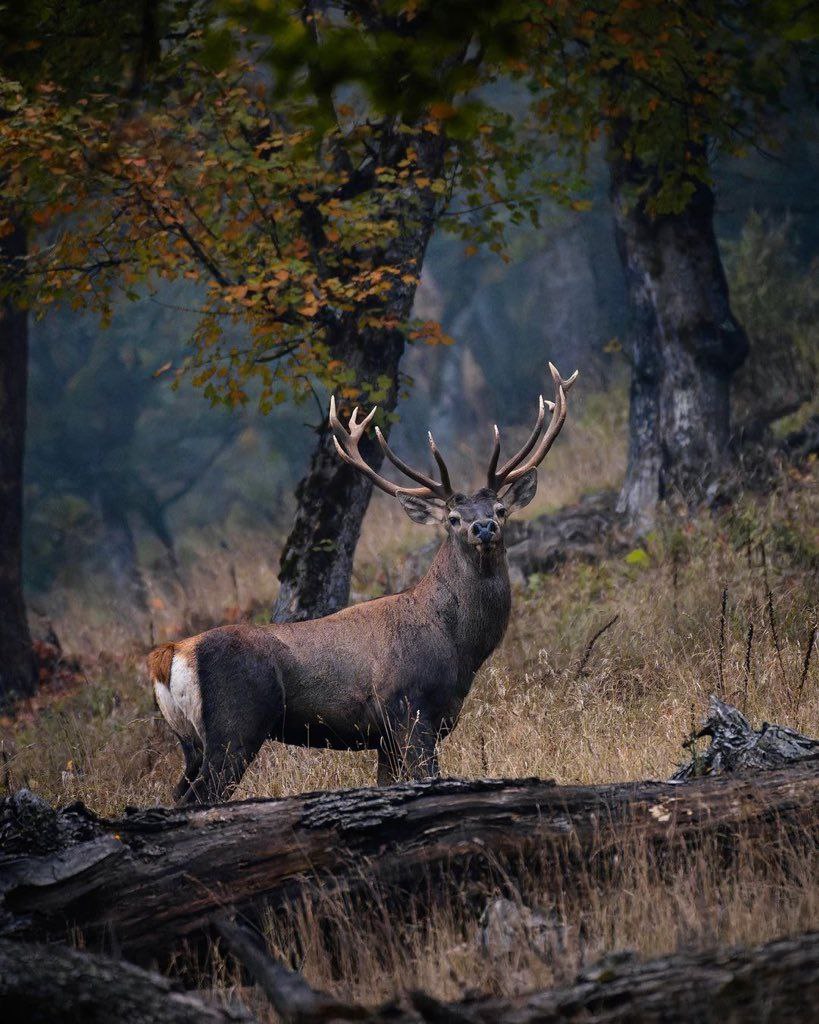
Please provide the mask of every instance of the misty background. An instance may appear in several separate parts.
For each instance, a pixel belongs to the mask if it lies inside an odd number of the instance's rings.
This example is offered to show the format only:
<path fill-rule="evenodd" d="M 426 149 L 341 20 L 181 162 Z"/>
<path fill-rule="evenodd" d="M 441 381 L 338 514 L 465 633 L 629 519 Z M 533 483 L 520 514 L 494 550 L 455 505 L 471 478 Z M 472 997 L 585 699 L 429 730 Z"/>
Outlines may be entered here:
<path fill-rule="evenodd" d="M 237 609 L 263 605 L 274 597 L 280 550 L 294 511 L 293 488 L 306 468 L 324 395 L 300 405 L 284 404 L 264 417 L 251 404 L 239 410 L 213 406 L 186 381 L 175 391 L 165 365 L 176 358 L 196 322 L 197 293 L 190 285 L 162 285 L 136 302 L 124 299 L 107 329 L 93 316 L 59 308 L 32 324 L 25 502 L 25 579 L 31 610 L 44 621 L 58 623 L 81 603 L 90 633 L 109 619 L 124 636 L 140 636 L 174 606 L 199 609 L 204 624 L 227 613 L 208 598 L 216 578 Z M 598 153 L 589 170 L 591 211 L 578 213 L 545 203 L 541 229 L 512 228 L 507 263 L 485 249 L 468 258 L 462 241 L 439 230 L 431 243 L 416 301 L 416 316 L 439 320 L 455 346 L 411 346 L 403 363 L 409 397 L 400 403 L 392 441 L 400 453 L 423 460 L 425 431 L 430 427 L 458 473 L 474 479 L 489 451 L 491 423 L 498 422 L 511 435 L 531 421 L 549 358 L 566 374 L 579 367 L 584 378 L 574 406 L 581 411 L 601 392 L 621 410 L 622 435 L 610 437 L 612 447 L 624 451 L 628 369 L 620 342 L 628 328 L 625 288 L 615 245 L 604 161 Z M 790 141 L 776 157 L 756 153 L 716 165 L 717 230 L 737 313 L 755 347 L 788 353 L 777 334 L 801 333 L 798 344 L 815 344 L 816 284 L 812 274 L 819 244 L 815 212 L 819 144 L 790 124 Z M 766 402 L 766 380 L 754 355 L 735 382 L 750 403 Z M 369 517 L 384 515 L 384 501 L 374 501 Z M 799 310 L 789 301 L 788 288 L 800 290 Z M 741 421 L 744 396 L 739 394 L 736 417 Z M 799 388 L 799 380 L 785 380 L 781 387 Z M 456 196 L 450 211 L 463 209 Z"/>

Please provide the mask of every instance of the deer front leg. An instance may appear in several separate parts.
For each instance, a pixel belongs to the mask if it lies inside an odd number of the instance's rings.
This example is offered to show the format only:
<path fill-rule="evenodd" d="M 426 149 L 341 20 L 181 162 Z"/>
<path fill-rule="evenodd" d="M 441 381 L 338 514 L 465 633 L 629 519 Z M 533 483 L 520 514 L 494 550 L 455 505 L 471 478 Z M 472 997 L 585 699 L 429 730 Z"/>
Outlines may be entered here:
<path fill-rule="evenodd" d="M 400 782 L 425 779 L 437 776 L 440 773 L 436 748 L 437 742 L 437 734 L 430 724 L 417 717 L 409 723 L 397 727 L 393 725 L 382 737 L 378 752 L 378 767 L 377 782 L 379 786 L 389 785 Z"/>

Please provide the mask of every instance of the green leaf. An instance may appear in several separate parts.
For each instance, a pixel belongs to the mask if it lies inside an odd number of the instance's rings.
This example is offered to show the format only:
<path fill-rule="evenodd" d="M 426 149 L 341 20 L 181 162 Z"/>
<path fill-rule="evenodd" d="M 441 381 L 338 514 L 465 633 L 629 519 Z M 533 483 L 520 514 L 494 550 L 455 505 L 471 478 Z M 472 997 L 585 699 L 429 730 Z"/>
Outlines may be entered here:
<path fill-rule="evenodd" d="M 630 565 L 645 568 L 649 566 L 651 561 L 650 556 L 641 546 L 629 552 L 625 557 L 625 562 Z"/>

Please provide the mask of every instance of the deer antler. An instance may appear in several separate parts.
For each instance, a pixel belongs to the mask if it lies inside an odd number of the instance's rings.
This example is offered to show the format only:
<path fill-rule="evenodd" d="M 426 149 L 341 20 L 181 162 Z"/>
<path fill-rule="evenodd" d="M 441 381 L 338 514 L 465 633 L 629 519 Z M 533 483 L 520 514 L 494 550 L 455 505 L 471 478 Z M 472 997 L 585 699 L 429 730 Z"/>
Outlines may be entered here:
<path fill-rule="evenodd" d="M 500 435 L 497 425 L 494 426 L 494 444 L 487 475 L 487 487 L 497 493 L 503 486 L 513 483 L 532 469 L 538 466 L 545 457 L 563 426 L 567 412 L 566 394 L 579 376 L 577 370 L 565 381 L 551 362 L 547 364 L 554 382 L 556 399 L 554 403 L 545 401 L 542 394 L 539 398 L 538 414 L 535 425 L 529 437 L 520 450 L 497 470 L 500 453 Z M 546 405 L 552 413 L 551 421 L 544 435 L 540 437 L 545 417 Z"/>
<path fill-rule="evenodd" d="M 358 449 L 361 437 L 377 411 L 377 406 L 359 423 L 357 419 L 358 407 L 354 409 L 350 417 L 348 430 L 344 428 L 337 414 L 334 395 L 330 398 L 329 420 L 336 449 L 341 458 L 364 474 L 378 487 L 394 497 L 400 494 L 426 498 L 437 498 L 444 502 L 453 494 L 448 471 L 443 459 L 438 451 L 431 433 L 428 435 L 430 447 L 441 474 L 441 482 L 436 481 L 408 465 L 391 450 L 379 428 L 375 430 L 377 439 L 386 457 L 406 476 L 423 486 L 413 488 L 402 487 L 381 476 L 365 462 Z"/>

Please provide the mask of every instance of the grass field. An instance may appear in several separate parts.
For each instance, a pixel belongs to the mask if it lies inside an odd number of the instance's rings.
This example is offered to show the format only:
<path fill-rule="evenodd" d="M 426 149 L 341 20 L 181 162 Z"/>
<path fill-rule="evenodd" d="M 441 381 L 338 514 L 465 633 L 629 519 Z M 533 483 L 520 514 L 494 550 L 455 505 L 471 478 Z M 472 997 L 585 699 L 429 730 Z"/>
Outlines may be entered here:
<path fill-rule="evenodd" d="M 516 592 L 512 622 L 502 646 L 479 674 L 457 729 L 442 746 L 442 771 L 456 776 L 540 776 L 581 783 L 668 777 L 684 754 L 680 744 L 706 709 L 708 693 L 719 692 L 746 711 L 756 725 L 765 718 L 819 737 L 819 651 L 806 658 L 819 610 L 819 537 L 817 531 L 819 476 L 815 463 L 803 470 L 787 469 L 767 495 L 745 496 L 721 512 L 665 521 L 629 555 L 591 565 L 570 562 L 551 575 L 536 576 Z M 625 849 L 618 885 L 601 888 L 592 878 L 576 880 L 564 891 L 544 891 L 532 876 L 522 898 L 549 914 L 557 924 L 547 943 L 520 941 L 509 956 L 486 947 L 477 917 L 456 897 L 420 920 L 396 921 L 377 901 L 365 914 L 336 903 L 303 906 L 270 923 L 270 947 L 323 987 L 370 1002 L 409 985 L 452 999 L 469 991 L 512 992 L 568 978 L 578 966 L 608 950 L 631 948 L 647 956 L 683 947 L 758 941 L 819 926 L 819 889 L 815 843 L 807 836 L 804 848 L 748 849 L 728 869 L 704 849 L 660 876 L 646 850 Z M 2 719 L 5 786 L 25 785 L 58 804 L 80 798 L 102 814 L 114 814 L 127 805 L 167 801 L 181 762 L 176 745 L 154 708 L 141 657 L 133 649 L 83 657 L 84 680 L 58 694 L 45 693 L 13 719 Z M 374 756 L 266 745 L 236 794 L 269 796 L 374 783 Z M 359 583 L 382 571 L 369 553 L 406 550 L 411 542 L 396 519 L 392 533 L 367 536 L 356 575 Z M 203 979 L 225 996 L 236 983 L 215 951 Z M 334 918 L 334 956 L 327 956 L 327 930 L 318 921 Z M 588 649 L 591 638 L 617 615 L 616 621 Z"/>

